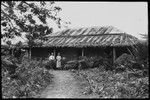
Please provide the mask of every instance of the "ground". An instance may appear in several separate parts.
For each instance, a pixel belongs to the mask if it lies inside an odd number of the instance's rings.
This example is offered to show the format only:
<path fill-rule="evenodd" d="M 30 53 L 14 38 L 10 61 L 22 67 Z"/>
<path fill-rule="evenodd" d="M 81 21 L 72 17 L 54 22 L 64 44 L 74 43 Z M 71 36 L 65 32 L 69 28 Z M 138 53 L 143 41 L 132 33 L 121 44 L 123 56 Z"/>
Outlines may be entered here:
<path fill-rule="evenodd" d="M 51 70 L 50 73 L 54 75 L 54 83 L 48 86 L 45 91 L 44 90 L 41 96 L 41 98 L 98 98 L 98 96 L 91 94 L 93 95 L 84 95 L 83 96 L 82 91 L 79 84 L 77 83 L 80 82 L 76 80 L 73 75 L 72 72 L 68 71 L 56 70 Z"/>

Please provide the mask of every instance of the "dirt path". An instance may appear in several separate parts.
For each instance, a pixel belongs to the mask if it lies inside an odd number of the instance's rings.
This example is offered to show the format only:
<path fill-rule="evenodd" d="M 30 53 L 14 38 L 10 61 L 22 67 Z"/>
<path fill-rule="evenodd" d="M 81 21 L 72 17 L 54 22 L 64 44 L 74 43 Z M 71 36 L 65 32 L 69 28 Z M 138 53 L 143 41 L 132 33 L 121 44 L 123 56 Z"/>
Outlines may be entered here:
<path fill-rule="evenodd" d="M 54 84 L 51 84 L 51 85 L 47 87 L 47 89 L 43 92 L 41 97 L 44 98 L 98 98 L 94 96 L 86 96 L 81 94 L 80 86 L 77 85 L 77 82 L 72 75 L 71 72 L 67 71 L 61 71 L 63 70 L 57 71 L 59 70 L 55 71 L 54 70 L 49 72 L 52 73 L 54 76 Z"/>

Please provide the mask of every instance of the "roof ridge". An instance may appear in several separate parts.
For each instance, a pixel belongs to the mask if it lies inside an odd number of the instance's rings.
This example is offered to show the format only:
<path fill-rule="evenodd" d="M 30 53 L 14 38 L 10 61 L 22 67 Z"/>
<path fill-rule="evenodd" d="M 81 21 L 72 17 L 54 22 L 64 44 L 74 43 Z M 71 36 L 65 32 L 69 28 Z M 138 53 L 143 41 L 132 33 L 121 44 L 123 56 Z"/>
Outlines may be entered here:
<path fill-rule="evenodd" d="M 53 35 L 57 35 L 57 33 L 63 32 L 69 30 L 77 30 L 82 29 L 95 28 L 102 28 L 102 27 L 115 29 L 119 30 L 119 29 L 111 25 L 104 25 L 102 26 L 89 26 L 85 27 L 87 26 L 79 27 L 74 27 L 68 28 L 61 30 L 58 31 L 48 35 L 47 36 Z M 121 31 L 121 30 L 120 29 L 120 31 Z"/>
<path fill-rule="evenodd" d="M 107 27 L 111 27 L 116 28 L 110 25 L 104 25 L 102 26 L 87 26 L 79 27 L 75 27 L 67 28 L 56 32 L 59 32 L 70 29 L 74 30 L 75 29 L 90 28 L 94 28 Z"/>

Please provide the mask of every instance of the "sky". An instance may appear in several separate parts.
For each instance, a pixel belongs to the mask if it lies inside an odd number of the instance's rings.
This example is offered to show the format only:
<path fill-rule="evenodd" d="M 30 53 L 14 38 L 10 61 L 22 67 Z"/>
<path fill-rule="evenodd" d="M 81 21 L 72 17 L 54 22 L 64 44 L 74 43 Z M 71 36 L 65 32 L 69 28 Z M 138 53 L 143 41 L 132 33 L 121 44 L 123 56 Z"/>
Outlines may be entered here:
<path fill-rule="evenodd" d="M 54 2 L 62 8 L 62 10 L 59 15 L 60 16 L 65 20 L 71 22 L 71 25 L 68 26 L 69 28 L 80 27 L 102 26 L 113 26 L 121 30 L 138 38 L 141 39 L 141 36 L 138 34 L 148 34 L 148 8 L 147 2 Z M 58 31 L 58 29 L 55 29 L 55 31 Z"/>
<path fill-rule="evenodd" d="M 132 35 L 140 39 L 142 39 L 141 35 L 139 34 L 148 34 L 148 7 L 147 2 L 68 2 L 66 1 L 62 2 L 56 1 L 55 4 L 62 8 L 62 11 L 57 15 L 60 16 L 64 21 L 68 21 L 72 23 L 69 26 L 68 24 L 68 28 L 84 27 L 101 26 L 113 26 L 117 28 L 122 31 Z M 50 27 L 53 27 L 55 33 L 56 32 L 61 30 L 63 29 L 59 29 L 55 23 L 50 20 L 47 20 Z M 13 40 L 13 43 L 17 43 L 17 41 L 25 41 L 20 38 L 17 38 Z"/>

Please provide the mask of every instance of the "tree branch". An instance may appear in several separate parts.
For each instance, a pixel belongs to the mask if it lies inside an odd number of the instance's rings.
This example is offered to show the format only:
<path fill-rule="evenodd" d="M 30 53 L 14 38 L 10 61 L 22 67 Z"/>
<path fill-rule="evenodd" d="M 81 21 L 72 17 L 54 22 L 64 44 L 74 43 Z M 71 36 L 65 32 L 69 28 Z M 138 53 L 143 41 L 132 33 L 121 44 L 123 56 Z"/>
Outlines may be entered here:
<path fill-rule="evenodd" d="M 7 6 L 3 3 L 1 3 L 2 5 L 8 8 L 10 7 Z"/>
<path fill-rule="evenodd" d="M 5 16 L 6 18 L 7 16 L 7 21 L 8 19 L 12 27 L 14 27 L 14 25 L 12 23 L 10 19 L 16 20 L 12 17 L 11 17 L 3 11 L 1 9 L 1 11 Z"/>

